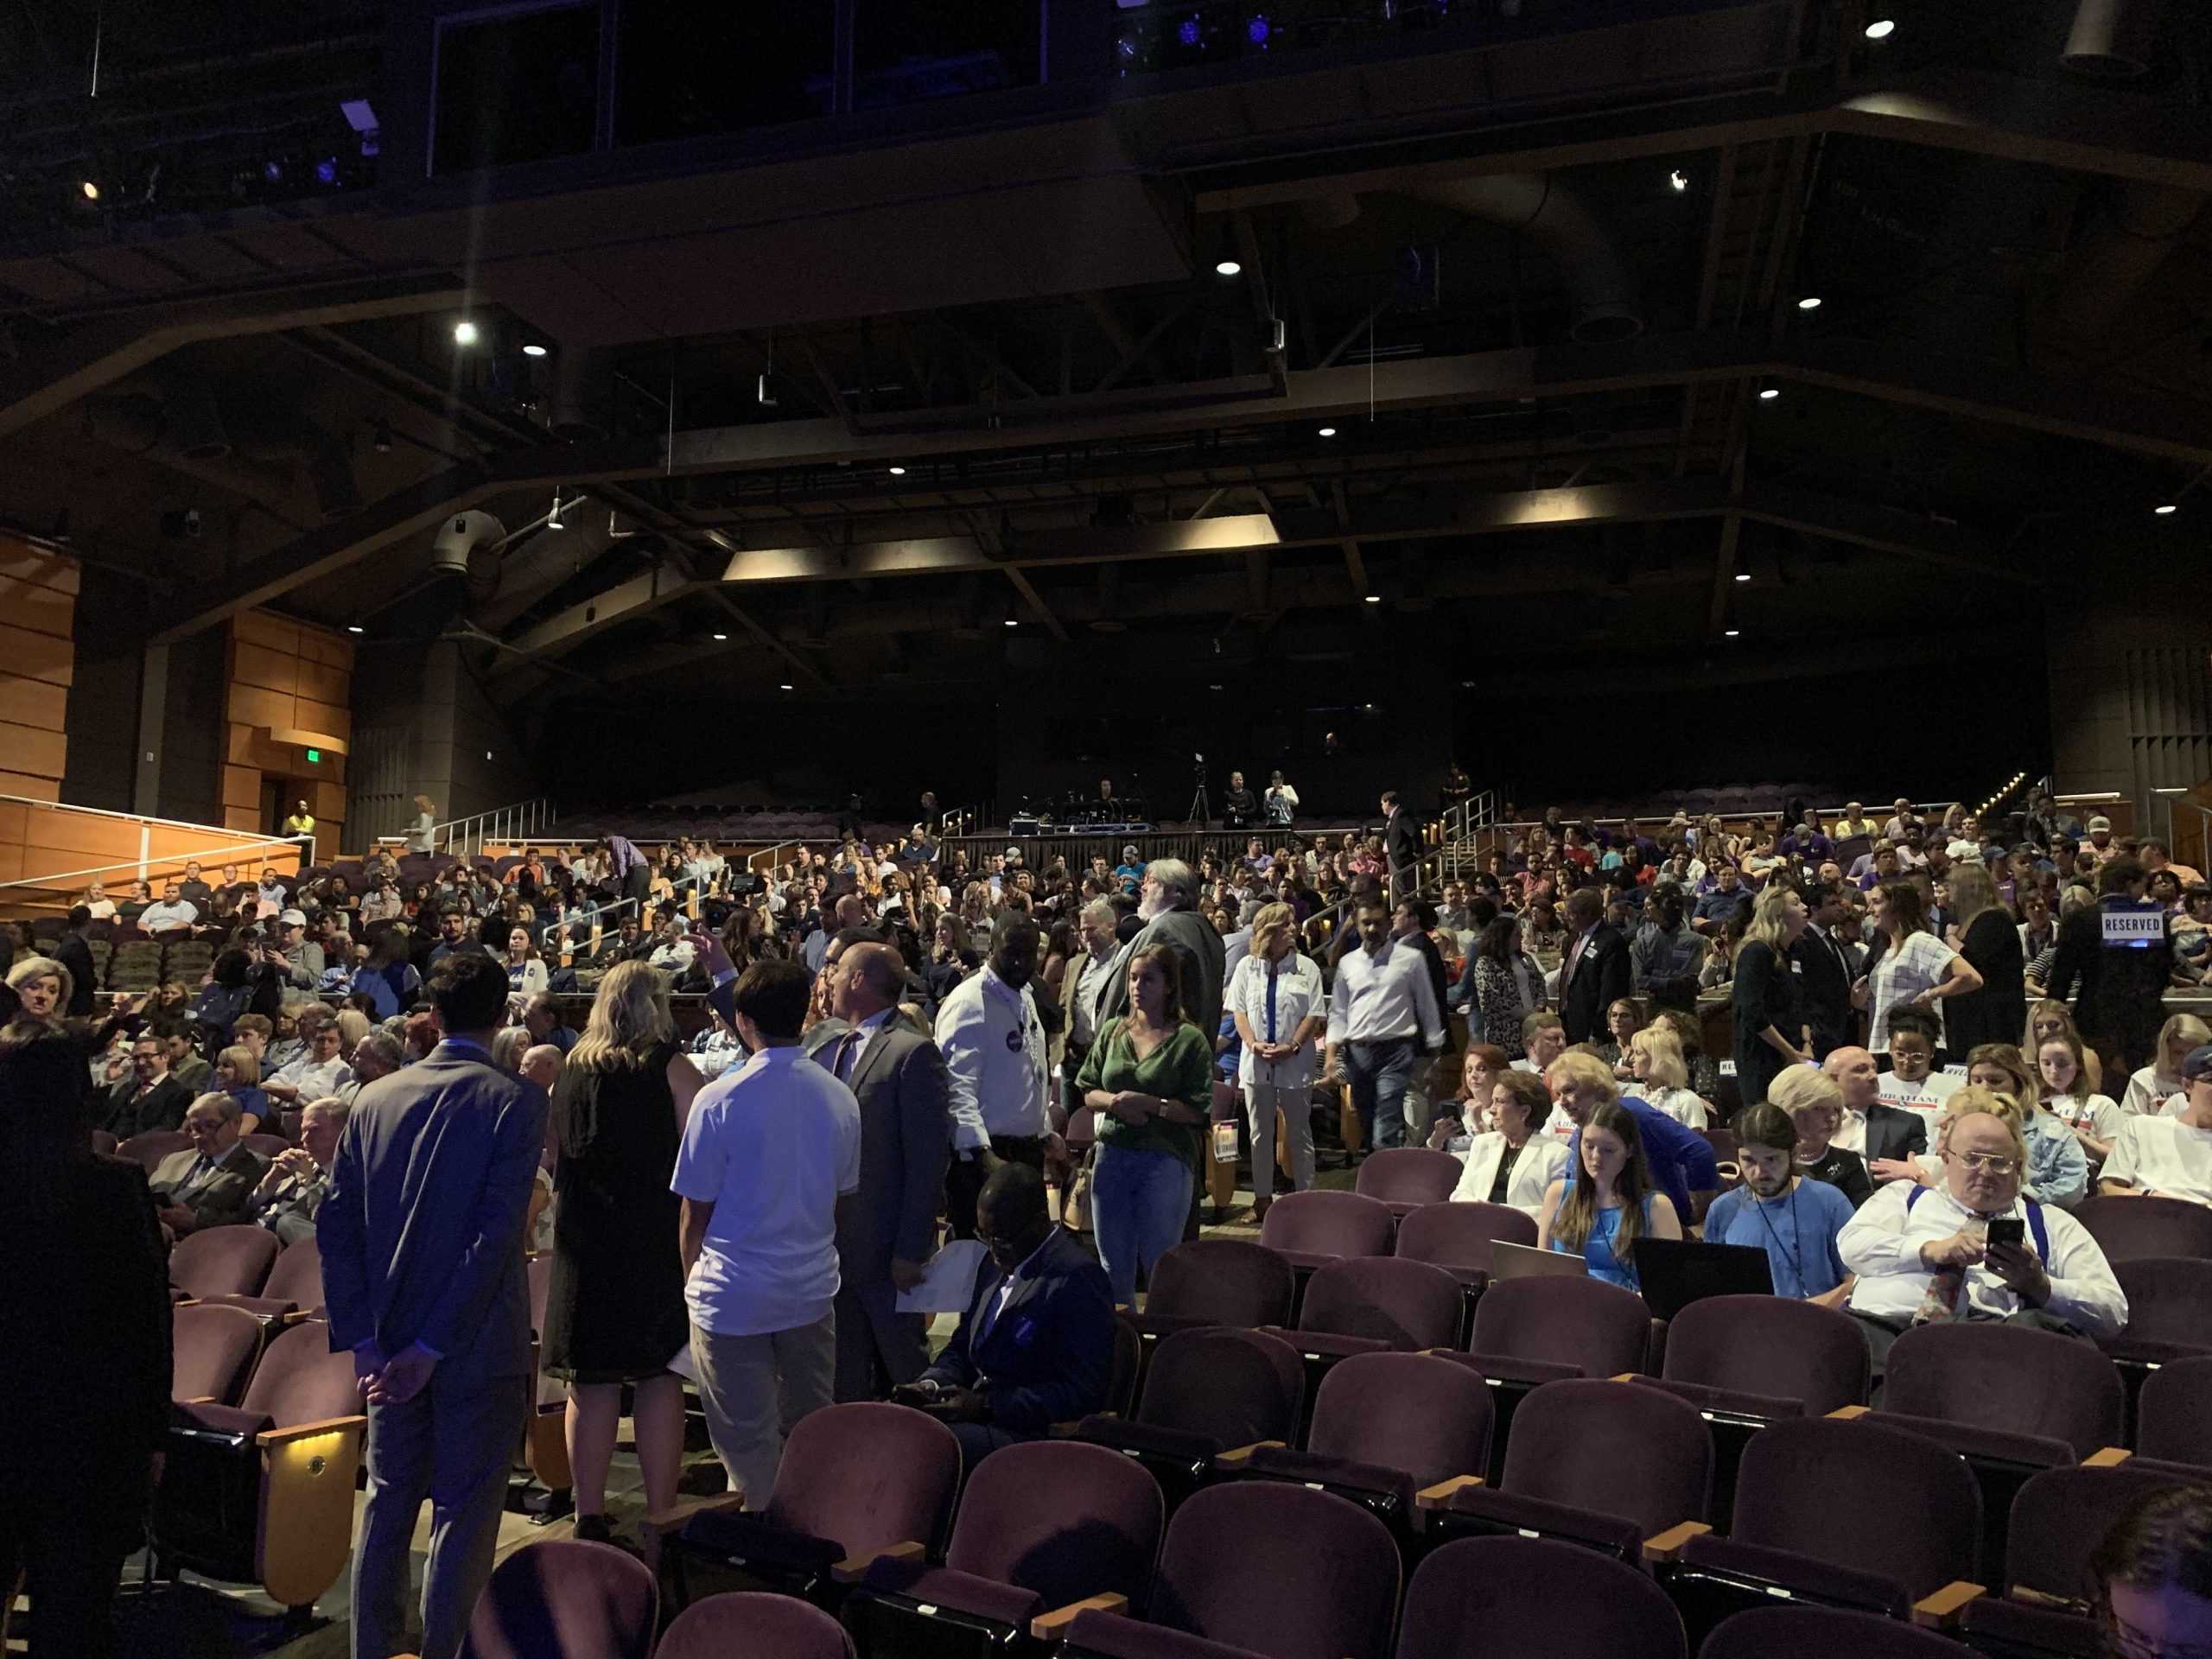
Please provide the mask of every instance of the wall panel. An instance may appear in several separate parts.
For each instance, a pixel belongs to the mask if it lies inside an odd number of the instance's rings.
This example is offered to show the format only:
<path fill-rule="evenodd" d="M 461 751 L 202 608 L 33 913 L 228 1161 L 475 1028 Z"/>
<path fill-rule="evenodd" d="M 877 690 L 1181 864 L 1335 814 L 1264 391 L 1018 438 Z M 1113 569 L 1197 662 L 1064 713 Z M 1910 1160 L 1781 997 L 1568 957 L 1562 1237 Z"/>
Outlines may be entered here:
<path fill-rule="evenodd" d="M 316 856 L 326 862 L 343 851 L 346 809 L 345 757 L 337 750 L 350 742 L 352 645 L 342 635 L 308 624 L 255 611 L 233 619 L 228 637 L 224 822 L 234 827 L 268 830 L 260 820 L 264 789 L 270 778 L 280 779 L 286 814 L 296 799 L 307 799 L 316 822 Z M 302 747 L 273 741 L 270 733 L 306 733 L 325 741 Z M 306 760 L 306 746 L 321 752 L 315 762 Z"/>

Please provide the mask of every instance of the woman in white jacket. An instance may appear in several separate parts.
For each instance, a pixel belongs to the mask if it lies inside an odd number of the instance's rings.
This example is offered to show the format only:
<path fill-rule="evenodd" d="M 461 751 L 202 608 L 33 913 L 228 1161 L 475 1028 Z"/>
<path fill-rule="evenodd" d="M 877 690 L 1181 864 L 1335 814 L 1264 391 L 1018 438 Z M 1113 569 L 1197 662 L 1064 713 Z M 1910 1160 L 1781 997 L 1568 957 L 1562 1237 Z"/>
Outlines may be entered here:
<path fill-rule="evenodd" d="M 1562 1177 L 1568 1158 L 1565 1141 L 1540 1133 L 1553 1104 L 1543 1079 L 1531 1072 L 1507 1071 L 1497 1079 L 1490 1100 L 1497 1129 L 1473 1138 L 1452 1200 L 1503 1204 L 1537 1217 L 1549 1183 Z"/>

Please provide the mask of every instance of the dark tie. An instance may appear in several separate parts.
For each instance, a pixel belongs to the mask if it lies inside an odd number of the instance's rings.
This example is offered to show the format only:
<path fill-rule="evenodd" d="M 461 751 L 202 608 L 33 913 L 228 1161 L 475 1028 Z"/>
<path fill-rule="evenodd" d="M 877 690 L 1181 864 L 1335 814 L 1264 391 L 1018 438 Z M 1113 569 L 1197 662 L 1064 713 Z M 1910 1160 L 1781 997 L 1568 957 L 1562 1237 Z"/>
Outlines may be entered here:
<path fill-rule="evenodd" d="M 841 1081 L 849 1083 L 849 1074 L 853 1056 L 858 1046 L 861 1033 L 857 1030 L 852 1030 L 844 1034 L 839 1040 L 833 1063 L 833 1073 Z"/>

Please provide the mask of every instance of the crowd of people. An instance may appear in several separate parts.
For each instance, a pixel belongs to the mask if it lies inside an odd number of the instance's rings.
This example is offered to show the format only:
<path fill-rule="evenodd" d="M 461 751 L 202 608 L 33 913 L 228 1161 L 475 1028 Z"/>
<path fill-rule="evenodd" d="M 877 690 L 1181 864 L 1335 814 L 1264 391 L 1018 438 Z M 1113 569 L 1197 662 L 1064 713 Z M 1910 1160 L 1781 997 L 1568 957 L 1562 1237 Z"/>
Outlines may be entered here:
<path fill-rule="evenodd" d="M 334 1347 L 353 1354 L 369 1407 L 368 1491 L 353 1578 L 356 1653 L 401 1645 L 410 1541 L 423 1499 L 435 1503 L 420 1651 L 450 1656 L 488 1569 L 531 1364 L 525 1240 L 553 1257 L 538 1365 L 564 1385 L 578 1535 L 611 1538 L 606 1488 L 626 1389 L 650 1510 L 674 1501 L 689 1382 L 732 1486 L 765 1500 L 789 1427 L 830 1401 L 895 1398 L 950 1422 L 970 1459 L 1104 1405 L 1117 1308 L 1199 1224 L 1208 1166 L 1249 1146 L 1254 1217 L 1317 1180 L 1317 1123 L 1358 1152 L 1423 1142 L 1462 1160 L 1456 1199 L 1516 1206 L 1594 1276 L 1638 1289 L 1637 1241 L 1693 1236 L 1764 1250 L 1775 1293 L 1844 1309 L 1865 1328 L 1876 1365 L 1901 1332 L 1932 1319 L 2000 1319 L 2093 1339 L 2125 1326 L 2126 1300 L 2074 1206 L 2091 1192 L 2212 1201 L 2212 1030 L 2159 999 L 2203 977 L 2206 888 L 2155 842 L 2132 843 L 2035 797 L 1998 842 L 1972 813 L 1789 812 L 1775 825 L 1529 823 L 1427 897 L 1411 821 L 1387 795 L 1378 835 L 1255 836 L 1184 860 L 944 855 L 920 828 L 896 846 L 848 839 L 768 869 L 682 837 L 654 854 L 621 837 L 407 880 L 397 855 L 372 855 L 361 878 L 188 870 L 135 925 L 213 945 L 204 982 L 102 1000 L 92 987 L 93 891 L 48 953 L 15 957 L 0 1071 L 8 1135 L 36 1136 L 52 1159 L 164 1130 L 188 1137 L 143 1181 L 105 1174 L 83 1190 L 159 1275 L 164 1249 L 194 1230 L 240 1224 L 320 1243 Z M 947 1236 L 982 1247 L 952 1340 L 933 1359 L 914 1293 Z M 124 1437 L 111 1484 L 118 1505 L 161 1473 L 158 1432 Z M 704 1024 L 683 1035 L 673 997 L 702 996 Z M 1733 1043 L 1708 1053 L 1706 1030 L 1725 1006 Z M 581 1033 L 562 999 L 591 995 Z M 56 1595 L 105 1594 L 80 1573 Z"/>

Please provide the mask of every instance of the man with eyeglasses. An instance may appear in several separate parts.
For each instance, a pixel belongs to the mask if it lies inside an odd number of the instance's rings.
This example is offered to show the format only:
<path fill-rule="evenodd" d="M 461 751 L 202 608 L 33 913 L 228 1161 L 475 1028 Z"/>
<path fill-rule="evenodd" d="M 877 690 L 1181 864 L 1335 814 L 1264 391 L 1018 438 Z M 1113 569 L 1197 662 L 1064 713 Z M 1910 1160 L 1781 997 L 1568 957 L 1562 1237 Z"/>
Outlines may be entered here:
<path fill-rule="evenodd" d="M 1841 1260 L 1858 1280 L 1846 1308 L 1866 1332 L 1878 1377 L 1894 1338 L 1916 1325 L 1951 1320 L 1995 1320 L 2092 1339 L 2114 1336 L 2128 1320 L 2127 1303 L 2103 1253 L 2087 1230 L 2063 1211 L 2020 1198 L 2027 1148 L 2018 1129 L 1991 1112 L 1970 1112 L 1953 1119 L 1939 1183 L 1928 1188 L 1901 1180 L 1884 1186 L 1859 1210 L 1837 1242 Z"/>
<path fill-rule="evenodd" d="M 2202 1485 L 2180 1484 L 2155 1491 L 2138 1502 L 2099 1546 L 2091 1559 L 2110 1648 L 2116 1659 L 2212 1659 L 2212 1491 Z"/>

